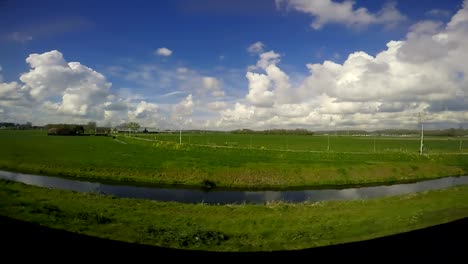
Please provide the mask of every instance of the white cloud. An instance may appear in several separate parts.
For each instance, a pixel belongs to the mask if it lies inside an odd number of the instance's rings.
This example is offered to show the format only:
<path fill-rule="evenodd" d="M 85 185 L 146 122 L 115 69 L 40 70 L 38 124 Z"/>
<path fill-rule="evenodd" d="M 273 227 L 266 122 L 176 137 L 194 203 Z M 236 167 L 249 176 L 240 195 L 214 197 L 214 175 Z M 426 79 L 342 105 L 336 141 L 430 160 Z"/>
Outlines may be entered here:
<path fill-rule="evenodd" d="M 109 111 L 123 111 L 128 109 L 128 103 L 121 99 L 115 102 L 109 101 L 104 103 L 104 110 Z"/>
<path fill-rule="evenodd" d="M 438 17 L 449 17 L 451 13 L 449 10 L 439 9 L 432 9 L 428 11 L 425 14 L 429 16 Z"/>
<path fill-rule="evenodd" d="M 111 85 L 103 75 L 78 62 L 67 62 L 59 51 L 55 50 L 39 54 L 30 54 L 25 61 L 30 65 L 31 69 L 20 76 L 21 83 L 16 82 L 6 83 L 0 83 L 0 106 L 9 117 L 17 120 L 30 121 L 41 124 L 55 122 L 85 122 L 89 120 L 104 121 L 107 112 L 122 112 L 124 102 L 110 92 Z"/>
<path fill-rule="evenodd" d="M 106 101 L 111 85 L 103 75 L 77 62 L 73 62 L 67 63 L 59 51 L 55 50 L 41 54 L 30 54 L 26 60 L 31 66 L 31 70 L 21 75 L 20 79 L 29 89 L 29 94 L 36 100 L 44 102 L 44 107 L 49 110 L 55 111 L 74 116 L 91 116 L 95 118 L 103 116 L 102 104 Z M 61 100 L 56 101 L 56 97 L 61 97 Z"/>
<path fill-rule="evenodd" d="M 10 41 L 14 42 L 25 43 L 32 40 L 33 38 L 33 37 L 27 34 L 19 32 L 12 32 L 11 34 L 7 35 L 7 39 Z"/>
<path fill-rule="evenodd" d="M 177 73 L 185 74 L 186 73 L 190 71 L 188 69 L 184 67 L 177 68 Z"/>
<path fill-rule="evenodd" d="M 266 75 L 249 72 L 247 72 L 246 77 L 249 82 L 249 92 L 246 97 L 249 101 L 251 103 L 256 106 L 261 107 L 272 107 L 274 103 L 274 94 L 271 90 L 271 80 Z"/>
<path fill-rule="evenodd" d="M 260 54 L 260 58 L 257 62 L 257 64 L 256 66 L 261 68 L 264 69 L 265 69 L 269 66 L 267 65 L 276 64 L 279 62 L 280 55 L 274 52 L 275 51 L 270 51 L 268 52 L 262 53 Z"/>
<path fill-rule="evenodd" d="M 192 99 L 192 95 L 190 93 L 187 97 L 174 106 L 173 114 L 173 118 L 177 120 L 186 118 L 192 115 L 193 111 L 194 104 Z"/>
<path fill-rule="evenodd" d="M 158 115 L 159 110 L 159 106 L 156 104 L 150 103 L 144 102 L 146 101 L 141 101 L 136 107 L 136 109 L 132 111 L 129 111 L 129 115 L 131 119 L 138 119 L 153 118 Z"/>
<path fill-rule="evenodd" d="M 0 105 L 6 106 L 7 105 L 17 105 L 21 102 L 23 104 L 28 102 L 29 101 L 27 97 L 27 91 L 26 87 L 22 87 L 19 83 L 15 82 L 12 82 L 8 83 L 0 83 Z"/>
<path fill-rule="evenodd" d="M 207 104 L 207 108 L 212 110 L 215 111 L 221 110 L 226 108 L 227 107 L 227 103 L 222 101 L 213 101 L 215 102 L 211 102 Z"/>
<path fill-rule="evenodd" d="M 172 94 L 176 93 L 192 94 L 195 96 L 203 98 L 209 101 L 213 99 L 213 97 L 217 98 L 225 96 L 225 92 L 223 88 L 223 82 L 221 79 L 211 76 L 204 76 L 197 71 L 186 67 L 178 67 L 174 69 L 161 67 L 155 64 L 156 65 L 142 65 L 137 68 L 139 69 L 128 71 L 128 72 L 125 78 L 130 81 L 136 82 L 140 86 L 152 91 L 155 89 L 164 94 Z M 151 96 L 153 96 L 153 92 L 151 92 Z"/>
<path fill-rule="evenodd" d="M 246 103 L 237 103 L 231 108 L 223 111 L 219 126 L 273 127 L 306 125 L 313 129 L 344 128 L 371 129 L 394 127 L 414 127 L 417 123 L 417 112 L 428 111 L 429 119 L 435 124 L 468 124 L 468 68 L 465 63 L 468 59 L 468 9 L 466 5 L 463 9 L 458 11 L 446 26 L 434 21 L 421 21 L 411 27 L 405 40 L 388 42 L 386 49 L 374 56 L 362 51 L 350 53 L 342 64 L 326 61 L 320 64 L 307 64 L 310 73 L 296 88 L 290 83 L 289 76 L 278 67 L 280 56 L 273 52 L 260 54 L 256 67 L 251 67 L 246 76 L 249 82 L 249 90 L 246 96 Z M 266 74 L 250 72 L 253 70 L 263 70 Z"/>
<path fill-rule="evenodd" d="M 262 53 L 264 50 L 265 45 L 262 42 L 258 41 L 249 46 L 247 50 L 249 53 L 254 54 Z"/>
<path fill-rule="evenodd" d="M 224 92 L 221 87 L 221 82 L 215 78 L 213 77 L 203 77 L 202 80 L 203 89 L 209 93 L 214 97 L 221 97 L 225 95 Z"/>
<path fill-rule="evenodd" d="M 155 52 L 155 54 L 159 56 L 163 56 L 167 57 L 172 55 L 173 51 L 165 47 L 160 47 L 162 48 L 158 48 Z"/>
<path fill-rule="evenodd" d="M 275 103 L 278 104 L 290 103 L 294 102 L 295 95 L 289 80 L 289 76 L 282 71 L 276 64 L 280 62 L 280 55 L 272 51 L 259 54 L 259 59 L 257 62 L 256 67 L 250 67 L 250 70 L 247 72 L 246 77 L 249 83 L 249 92 L 246 97 L 249 102 L 258 107 L 273 107 Z M 266 74 L 262 74 L 251 72 L 256 69 L 264 70 Z"/>
<path fill-rule="evenodd" d="M 372 14 L 367 8 L 361 7 L 355 8 L 355 2 L 347 0 L 342 2 L 335 2 L 331 0 L 316 0 L 312 1 L 304 0 L 276 0 L 277 7 L 281 8 L 284 4 L 287 8 L 291 8 L 301 12 L 306 13 L 314 17 L 315 19 L 311 25 L 312 28 L 316 30 L 320 29 L 325 25 L 330 23 L 343 24 L 349 26 L 364 26 L 374 24 L 383 24 L 389 26 L 401 22 L 407 18 L 397 10 L 394 2 L 390 2 L 383 7 L 378 13 Z"/>
<path fill-rule="evenodd" d="M 225 125 L 229 126 L 230 125 L 236 125 L 249 123 L 251 122 L 249 122 L 254 115 L 255 107 L 242 104 L 238 102 L 236 102 L 234 108 L 232 109 L 227 109 L 223 111 L 222 112 L 222 117 L 221 122 Z"/>
<path fill-rule="evenodd" d="M 22 120 L 36 123 L 65 122 L 85 122 L 89 120 L 117 123 L 134 119 L 144 126 L 155 126 L 163 128 L 184 128 L 235 129 L 244 127 L 257 129 L 276 128 L 345 129 L 416 128 L 418 112 L 428 111 L 428 123 L 437 126 L 468 126 L 468 8 L 465 4 L 463 9 L 459 10 L 446 25 L 436 21 L 420 21 L 411 26 L 405 39 L 390 42 L 376 55 L 361 51 L 341 55 L 343 61 L 339 63 L 327 60 L 305 65 L 310 72 L 305 76 L 284 70 L 280 61 L 283 57 L 274 51 L 260 52 L 256 64 L 248 68 L 244 75 L 249 86 L 238 90 L 241 81 L 236 79 L 234 86 L 229 81 L 228 75 L 219 76 L 219 72 L 203 74 L 196 70 L 183 67 L 165 68 L 159 65 L 125 66 L 118 72 L 136 85 L 131 88 L 115 90 L 103 75 L 78 62 L 67 62 L 61 53 L 56 51 L 30 55 L 26 61 L 32 68 L 20 76 L 20 81 L 7 83 L 0 82 L 0 112 L 3 120 Z M 378 18 L 380 13 L 373 14 L 367 14 Z M 237 85 L 236 89 L 228 89 Z"/>

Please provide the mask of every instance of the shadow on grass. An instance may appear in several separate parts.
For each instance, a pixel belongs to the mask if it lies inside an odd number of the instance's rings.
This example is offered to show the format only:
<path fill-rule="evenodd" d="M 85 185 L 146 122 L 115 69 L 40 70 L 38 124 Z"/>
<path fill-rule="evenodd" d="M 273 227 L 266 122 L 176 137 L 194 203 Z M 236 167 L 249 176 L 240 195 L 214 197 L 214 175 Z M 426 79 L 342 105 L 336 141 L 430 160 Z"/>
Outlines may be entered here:
<path fill-rule="evenodd" d="M 35 224 L 6 217 L 0 215 L 0 228 L 2 247 L 3 252 L 9 252 L 10 256 L 16 256 L 16 260 L 33 255 L 36 262 L 40 259 L 49 260 L 76 260 L 81 258 L 91 260 L 101 259 L 110 260 L 120 260 L 127 258 L 134 260 L 149 258 L 162 261 L 168 258 L 172 261 L 178 259 L 213 261 L 220 262 L 245 259 L 246 260 L 278 260 L 283 258 L 291 261 L 303 259 L 309 262 L 316 262 L 320 259 L 331 260 L 371 260 L 377 263 L 381 260 L 398 259 L 408 261 L 409 259 L 434 261 L 434 258 L 440 258 L 444 260 L 464 258 L 467 248 L 466 239 L 468 235 L 468 218 L 461 219 L 450 223 L 381 238 L 351 243 L 300 250 L 290 251 L 258 252 L 215 252 L 183 250 L 128 243 L 93 237 L 45 227 Z M 21 254 L 12 254 L 16 252 Z"/>

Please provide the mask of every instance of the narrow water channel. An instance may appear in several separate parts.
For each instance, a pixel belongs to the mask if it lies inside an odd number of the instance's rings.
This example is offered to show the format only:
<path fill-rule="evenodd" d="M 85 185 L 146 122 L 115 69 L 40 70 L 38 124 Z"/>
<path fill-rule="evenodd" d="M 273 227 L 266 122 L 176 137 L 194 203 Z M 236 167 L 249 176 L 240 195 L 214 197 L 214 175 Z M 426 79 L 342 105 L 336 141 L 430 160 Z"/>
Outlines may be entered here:
<path fill-rule="evenodd" d="M 389 196 L 407 194 L 430 190 L 442 189 L 455 186 L 468 184 L 468 176 L 450 177 L 413 183 L 341 189 L 334 189 L 269 191 L 215 190 L 207 191 L 195 189 L 147 187 L 126 185 L 117 185 L 86 181 L 66 179 L 57 177 L 25 174 L 5 171 L 0 171 L 0 178 L 36 186 L 82 192 L 91 192 L 129 198 L 137 198 L 164 201 L 171 201 L 187 203 L 228 204 L 240 204 L 244 203 L 255 204 L 262 204 L 273 201 L 298 202 L 314 202 L 332 200 L 345 200 L 368 199 Z"/>

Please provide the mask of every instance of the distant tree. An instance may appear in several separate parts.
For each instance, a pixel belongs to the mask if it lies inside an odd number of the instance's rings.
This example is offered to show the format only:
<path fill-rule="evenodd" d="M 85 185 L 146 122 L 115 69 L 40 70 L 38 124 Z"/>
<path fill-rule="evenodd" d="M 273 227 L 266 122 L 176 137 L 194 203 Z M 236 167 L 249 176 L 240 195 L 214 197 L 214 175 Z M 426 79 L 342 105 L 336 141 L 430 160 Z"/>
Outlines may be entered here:
<path fill-rule="evenodd" d="M 82 125 L 70 124 L 48 124 L 47 126 L 49 135 L 79 135 L 84 134 L 84 128 Z"/>
<path fill-rule="evenodd" d="M 136 122 L 130 122 L 129 124 L 128 122 L 128 127 L 131 131 L 135 132 L 140 128 L 140 124 Z"/>
<path fill-rule="evenodd" d="M 89 123 L 88 121 L 87 128 L 91 130 L 96 128 L 97 126 L 96 122 L 90 121 Z"/>
<path fill-rule="evenodd" d="M 86 130 L 88 130 L 88 133 L 96 133 L 96 130 L 97 126 L 96 122 L 90 121 L 86 126 Z"/>
<path fill-rule="evenodd" d="M 122 123 L 116 126 L 116 128 L 128 128 L 128 123 L 124 123 L 126 122 Z"/>

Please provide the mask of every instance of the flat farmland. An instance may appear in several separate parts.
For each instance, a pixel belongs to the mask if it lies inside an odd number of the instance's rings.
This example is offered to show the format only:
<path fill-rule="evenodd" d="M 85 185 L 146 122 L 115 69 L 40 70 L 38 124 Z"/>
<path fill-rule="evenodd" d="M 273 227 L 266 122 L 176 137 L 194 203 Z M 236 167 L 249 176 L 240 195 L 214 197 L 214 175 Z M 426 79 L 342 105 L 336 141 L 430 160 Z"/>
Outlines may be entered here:
<path fill-rule="evenodd" d="M 338 137 L 330 136 L 330 151 L 324 150 L 328 143 L 328 136 L 235 135 L 231 134 L 183 135 L 183 139 L 191 142 L 180 144 L 173 142 L 179 135 L 117 135 L 115 139 L 111 137 L 83 136 L 48 136 L 45 131 L 0 131 L 0 169 L 36 174 L 78 178 L 89 178 L 130 182 L 156 183 L 195 186 L 204 186 L 207 182 L 212 186 L 250 188 L 270 188 L 285 189 L 289 188 L 358 185 L 366 185 L 403 182 L 468 174 L 468 157 L 465 152 L 456 150 L 456 146 L 460 144 L 457 139 L 428 139 L 425 144 L 438 151 L 422 156 L 417 152 L 418 142 L 414 139 L 403 139 L 381 138 L 375 139 L 376 149 L 375 154 L 373 149 L 374 139 L 361 137 Z M 222 142 L 238 142 L 236 146 L 226 144 Z M 250 142 L 252 136 L 252 147 L 248 147 Z"/>
<path fill-rule="evenodd" d="M 182 143 L 213 146 L 221 146 L 245 148 L 252 148 L 278 150 L 307 151 L 359 152 L 373 153 L 376 152 L 395 152 L 418 153 L 420 146 L 420 137 L 363 136 L 309 135 L 278 135 L 219 133 L 182 133 Z M 467 152 L 468 148 L 468 138 L 446 137 L 424 137 L 424 152 L 429 154 L 442 153 L 460 153 Z M 158 134 L 136 134 L 131 136 L 153 140 L 179 143 L 180 138 L 179 133 L 160 133 Z"/>

